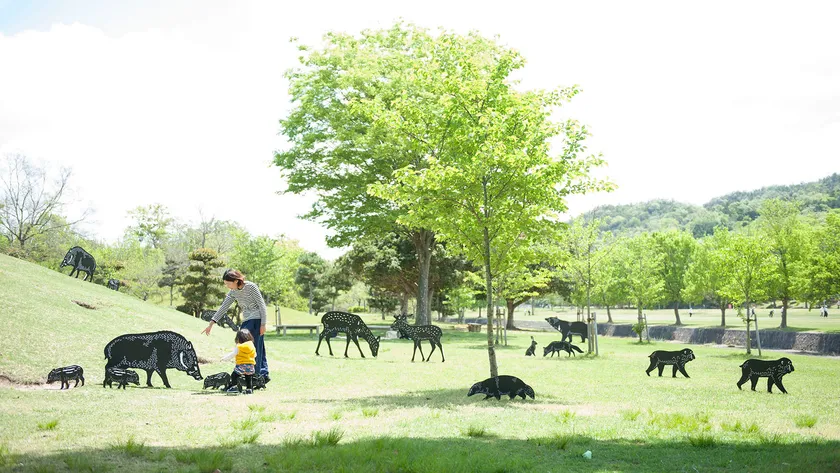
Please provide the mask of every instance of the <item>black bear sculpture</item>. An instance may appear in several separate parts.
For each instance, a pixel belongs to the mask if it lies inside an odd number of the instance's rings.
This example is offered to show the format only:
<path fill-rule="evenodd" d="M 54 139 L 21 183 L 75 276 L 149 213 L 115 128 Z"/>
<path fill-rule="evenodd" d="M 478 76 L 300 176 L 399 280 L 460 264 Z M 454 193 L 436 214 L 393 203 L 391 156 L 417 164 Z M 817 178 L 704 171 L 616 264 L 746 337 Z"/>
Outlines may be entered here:
<path fill-rule="evenodd" d="M 134 371 L 129 369 L 115 368 L 110 368 L 105 370 L 105 377 L 103 381 L 103 389 L 106 385 L 111 388 L 113 382 L 117 382 L 117 389 L 122 388 L 125 390 L 128 383 L 131 383 L 139 386 L 139 375 Z"/>
<path fill-rule="evenodd" d="M 88 281 L 92 281 L 93 275 L 96 268 L 96 263 L 94 257 L 78 245 L 69 249 L 59 267 L 62 268 L 66 266 L 70 266 L 73 268 L 69 274 L 72 277 L 75 271 L 76 275 L 77 279 L 81 271 L 87 273 L 83 280 Z"/>
<path fill-rule="evenodd" d="M 555 317 L 544 318 L 550 325 L 563 334 L 562 342 L 568 338 L 570 342 L 573 341 L 572 335 L 579 335 L 581 338 L 581 342 L 585 341 L 587 337 L 587 325 L 583 322 L 570 322 L 559 319 Z"/>
<path fill-rule="evenodd" d="M 47 378 L 47 384 L 52 384 L 53 382 L 60 381 L 61 385 L 60 389 L 69 389 L 69 381 L 75 380 L 75 384 L 74 387 L 78 387 L 80 380 L 83 387 L 84 386 L 85 380 L 83 374 L 83 368 L 77 365 L 71 365 L 51 370 Z"/>
<path fill-rule="evenodd" d="M 794 367 L 790 359 L 785 357 L 775 360 L 766 360 L 750 359 L 745 361 L 740 367 L 742 371 L 742 375 L 737 384 L 739 391 L 748 378 L 751 382 L 751 388 L 754 392 L 759 378 L 764 377 L 768 377 L 767 388 L 768 393 L 772 393 L 772 386 L 775 384 L 781 392 L 787 394 L 786 390 L 782 383 L 782 379 L 785 375 L 794 371 Z"/>
<path fill-rule="evenodd" d="M 319 351 L 322 340 L 326 339 L 331 357 L 333 354 L 330 343 L 330 338 L 335 337 L 340 331 L 347 335 L 346 340 L 345 357 L 348 357 L 349 344 L 351 340 L 355 343 L 363 359 L 365 357 L 359 345 L 358 338 L 362 338 L 367 341 L 373 357 L 377 357 L 380 341 L 380 336 L 374 336 L 367 326 L 359 316 L 350 313 L 337 311 L 330 311 L 323 315 L 321 321 L 323 325 L 323 329 L 320 334 L 318 344 L 316 348 L 316 355 L 319 355 Z"/>
<path fill-rule="evenodd" d="M 231 377 L 229 373 L 225 372 L 221 372 L 205 377 L 203 387 L 204 389 L 211 388 L 211 389 L 226 388 L 230 385 Z"/>
<path fill-rule="evenodd" d="M 552 358 L 556 352 L 559 356 L 559 351 L 567 351 L 567 357 L 572 355 L 576 356 L 574 352 L 576 351 L 580 353 L 584 352 L 578 347 L 574 345 L 569 342 L 563 341 L 554 341 L 544 348 L 544 357 L 551 353 Z"/>
<path fill-rule="evenodd" d="M 535 356 L 535 350 L 537 346 L 537 342 L 535 341 L 533 336 L 531 336 L 531 343 L 530 347 L 526 350 L 525 355 L 528 356 Z"/>
<path fill-rule="evenodd" d="M 686 378 L 690 378 L 685 369 L 685 365 L 690 361 L 696 359 L 692 349 L 686 348 L 678 351 L 655 351 L 649 355 L 650 361 L 650 366 L 646 369 L 646 373 L 649 377 L 652 370 L 658 367 L 658 374 L 661 378 L 665 365 L 673 365 L 672 375 L 675 379 L 678 371 L 683 374 Z"/>
<path fill-rule="evenodd" d="M 514 399 L 517 395 L 524 399 L 529 395 L 533 400 L 535 396 L 534 390 L 522 380 L 516 377 L 507 375 L 500 375 L 495 378 L 490 378 L 474 384 L 470 389 L 467 395 L 468 397 L 477 394 L 485 394 L 485 400 L 494 397 L 498 400 L 504 395 L 508 395 L 510 399 Z"/>
<path fill-rule="evenodd" d="M 161 378 L 166 388 L 171 388 L 166 373 L 166 369 L 176 369 L 185 372 L 197 380 L 202 380 L 198 363 L 198 358 L 191 343 L 181 335 L 170 331 L 160 331 L 147 333 L 122 335 L 110 341 L 104 348 L 104 353 L 107 360 L 106 368 L 135 368 L 145 370 L 147 374 L 147 386 L 152 388 L 151 379 L 152 372 L 156 372 Z"/>

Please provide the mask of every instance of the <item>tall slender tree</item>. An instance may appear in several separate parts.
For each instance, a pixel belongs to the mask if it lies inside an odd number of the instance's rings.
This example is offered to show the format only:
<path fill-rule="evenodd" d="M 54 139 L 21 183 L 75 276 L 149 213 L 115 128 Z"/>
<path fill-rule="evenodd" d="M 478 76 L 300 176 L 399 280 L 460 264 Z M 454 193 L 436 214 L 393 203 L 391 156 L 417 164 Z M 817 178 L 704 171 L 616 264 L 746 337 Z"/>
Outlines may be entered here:
<path fill-rule="evenodd" d="M 657 249 L 662 256 L 660 272 L 663 283 L 663 293 L 665 301 L 673 304 L 676 325 L 682 325 L 679 312 L 679 306 L 683 301 L 686 295 L 687 282 L 687 275 L 695 254 L 696 242 L 690 234 L 679 231 L 655 232 L 653 236 Z"/>

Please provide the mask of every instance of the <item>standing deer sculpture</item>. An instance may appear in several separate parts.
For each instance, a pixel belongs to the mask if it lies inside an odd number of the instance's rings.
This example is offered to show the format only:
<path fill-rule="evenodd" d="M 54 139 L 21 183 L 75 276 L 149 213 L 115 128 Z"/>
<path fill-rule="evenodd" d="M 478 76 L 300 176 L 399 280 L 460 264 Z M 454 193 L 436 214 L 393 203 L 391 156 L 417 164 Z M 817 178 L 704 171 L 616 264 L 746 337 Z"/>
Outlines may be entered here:
<path fill-rule="evenodd" d="M 412 359 L 414 363 L 417 349 L 420 349 L 422 361 L 429 361 L 436 347 L 439 347 L 443 363 L 445 359 L 441 342 L 442 331 L 439 327 L 432 325 L 428 325 L 412 326 L 408 324 L 406 316 L 395 316 L 395 321 L 391 326 L 392 329 L 404 332 L 414 343 L 414 349 Z M 428 358 L 424 357 L 422 350 L 421 343 L 424 339 L 430 342 L 432 349 Z"/>
<path fill-rule="evenodd" d="M 340 332 L 345 332 L 347 341 L 344 356 L 348 357 L 349 344 L 351 340 L 355 343 L 360 353 L 362 358 L 365 358 L 358 341 L 359 336 L 367 341 L 371 351 L 372 356 L 376 357 L 378 353 L 380 337 L 374 336 L 367 326 L 358 315 L 337 311 L 330 311 L 323 315 L 321 321 L 323 325 L 323 329 L 320 334 L 318 345 L 316 349 L 316 355 L 319 355 L 319 351 L 322 340 L 326 339 L 331 357 L 333 354 L 330 343 L 330 338 L 334 337 Z"/>

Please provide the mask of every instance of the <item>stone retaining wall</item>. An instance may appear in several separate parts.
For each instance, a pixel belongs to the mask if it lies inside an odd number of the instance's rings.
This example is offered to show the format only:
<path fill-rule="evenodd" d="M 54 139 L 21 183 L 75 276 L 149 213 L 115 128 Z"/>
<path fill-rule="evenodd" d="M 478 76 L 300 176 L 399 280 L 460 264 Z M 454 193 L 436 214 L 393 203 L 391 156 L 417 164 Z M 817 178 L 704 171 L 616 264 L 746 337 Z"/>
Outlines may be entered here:
<path fill-rule="evenodd" d="M 790 332 L 763 329 L 759 331 L 763 349 L 784 349 L 797 350 L 827 355 L 840 355 L 840 334 L 801 332 Z M 746 330 L 742 330 L 718 328 L 693 328 L 673 326 L 649 326 L 649 334 L 652 339 L 663 340 L 673 340 L 696 344 L 717 344 L 746 347 Z M 638 337 L 631 329 L 631 324 L 599 324 L 598 329 L 599 335 L 622 337 Z M 751 330 L 751 342 L 753 348 L 757 348 L 757 343 L 755 330 Z"/>

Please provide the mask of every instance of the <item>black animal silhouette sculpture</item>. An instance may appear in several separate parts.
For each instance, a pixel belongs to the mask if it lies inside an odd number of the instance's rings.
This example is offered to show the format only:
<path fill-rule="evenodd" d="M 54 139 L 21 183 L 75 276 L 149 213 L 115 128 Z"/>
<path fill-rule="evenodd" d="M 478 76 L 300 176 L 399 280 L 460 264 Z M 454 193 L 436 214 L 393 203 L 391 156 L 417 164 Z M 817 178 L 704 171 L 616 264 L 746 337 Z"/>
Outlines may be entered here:
<path fill-rule="evenodd" d="M 333 354 L 330 343 L 330 338 L 334 337 L 340 332 L 346 333 L 346 342 L 347 340 L 344 356 L 348 357 L 349 344 L 351 340 L 355 343 L 363 359 L 365 357 L 359 345 L 358 338 L 361 337 L 367 341 L 373 357 L 377 357 L 380 341 L 380 337 L 373 334 L 359 316 L 349 313 L 337 311 L 330 311 L 323 315 L 321 321 L 323 325 L 323 329 L 320 334 L 318 344 L 316 348 L 316 355 L 319 355 L 319 351 L 322 340 L 326 339 L 331 357 Z"/>
<path fill-rule="evenodd" d="M 514 399 L 517 395 L 524 399 L 529 395 L 533 400 L 535 396 L 534 390 L 522 380 L 516 377 L 507 375 L 500 375 L 495 378 L 490 378 L 474 384 L 470 389 L 467 396 L 471 396 L 475 394 L 485 394 L 484 400 L 494 397 L 498 400 L 504 395 L 508 395 L 510 399 Z"/>
<path fill-rule="evenodd" d="M 695 355 L 691 349 L 686 348 L 679 351 L 655 351 L 649 355 L 650 361 L 650 366 L 646 369 L 646 373 L 649 377 L 652 370 L 658 367 L 658 374 L 661 378 L 665 365 L 673 365 L 672 375 L 675 379 L 678 371 L 683 374 L 686 378 L 690 378 L 685 369 L 685 365 L 690 361 L 695 360 Z"/>
<path fill-rule="evenodd" d="M 445 359 L 441 342 L 442 331 L 439 327 L 432 325 L 411 326 L 407 322 L 407 316 L 395 316 L 395 322 L 392 323 L 391 328 L 395 330 L 404 332 L 414 343 L 414 349 L 412 358 L 412 362 L 415 362 L 416 353 L 419 347 L 421 354 L 421 361 L 429 361 L 436 347 L 439 348 L 444 363 Z M 421 343 L 424 340 L 428 340 L 431 345 L 431 351 L 428 359 L 423 355 Z"/>
<path fill-rule="evenodd" d="M 746 360 L 740 367 L 742 371 L 742 375 L 737 384 L 739 391 L 748 378 L 751 382 L 751 388 L 754 392 L 759 378 L 760 377 L 768 377 L 767 391 L 772 394 L 772 386 L 775 384 L 781 392 L 787 394 L 787 392 L 782 383 L 782 379 L 785 375 L 794 371 L 794 367 L 790 359 L 784 357 L 779 359 L 766 361 L 755 359 Z"/>
<path fill-rule="evenodd" d="M 262 389 L 266 389 L 265 379 L 262 375 L 256 374 L 252 376 L 252 390 Z M 240 376 L 237 381 L 240 391 L 246 389 L 246 381 L 244 376 Z"/>
<path fill-rule="evenodd" d="M 82 279 L 88 281 L 92 281 L 93 275 L 96 268 L 96 263 L 94 257 L 89 253 L 79 246 L 75 246 L 68 250 L 59 268 L 70 266 L 73 268 L 69 274 L 72 277 L 75 271 L 76 275 L 77 279 L 80 272 L 85 272 L 86 276 Z"/>
<path fill-rule="evenodd" d="M 204 379 L 203 389 L 211 388 L 212 389 L 225 388 L 229 387 L 231 381 L 231 377 L 229 373 L 225 372 L 222 372 L 207 376 Z"/>
<path fill-rule="evenodd" d="M 532 341 L 530 346 L 526 351 L 525 355 L 528 356 L 535 356 L 535 350 L 537 346 L 537 342 L 535 341 L 533 336 L 530 337 Z"/>
<path fill-rule="evenodd" d="M 569 322 L 553 317 L 544 318 L 550 325 L 563 334 L 562 342 L 568 338 L 570 342 L 573 341 L 572 335 L 579 335 L 581 338 L 581 342 L 585 341 L 587 337 L 587 325 L 583 322 Z"/>
<path fill-rule="evenodd" d="M 74 387 L 78 387 L 80 380 L 83 387 L 84 385 L 85 381 L 82 367 L 75 365 L 71 365 L 51 370 L 47 378 L 47 385 L 57 381 L 61 381 L 61 385 L 60 389 L 69 389 L 69 380 L 75 380 L 75 384 Z"/>
<path fill-rule="evenodd" d="M 107 285 L 108 288 L 113 290 L 115 291 L 119 291 L 120 285 L 121 285 L 119 280 L 117 279 L 109 279 Z"/>
<path fill-rule="evenodd" d="M 580 348 L 568 342 L 562 341 L 554 341 L 544 348 L 544 357 L 551 353 L 552 358 L 556 352 L 559 356 L 559 351 L 567 351 L 567 357 L 572 355 L 577 356 L 574 354 L 574 350 L 580 353 L 584 353 Z"/>
<path fill-rule="evenodd" d="M 106 385 L 111 388 L 113 382 L 117 382 L 117 389 L 122 388 L 125 390 L 128 383 L 131 383 L 139 386 L 139 375 L 134 371 L 129 369 L 113 368 L 105 369 L 105 377 L 103 381 L 103 389 Z"/>
<path fill-rule="evenodd" d="M 147 333 L 122 335 L 111 340 L 104 348 L 105 357 L 108 361 L 106 365 L 106 370 L 110 368 L 135 368 L 145 370 L 147 374 L 147 386 L 152 388 L 151 379 L 152 372 L 156 372 L 161 378 L 166 388 L 171 388 L 165 370 L 172 368 L 185 372 L 197 380 L 202 380 L 198 363 L 198 358 L 191 343 L 181 335 L 170 331 L 160 331 Z"/>
<path fill-rule="evenodd" d="M 229 328 L 236 333 L 239 329 L 239 326 L 225 313 L 218 321 L 218 325 Z M 217 311 L 212 310 L 206 310 L 201 312 L 200 318 L 205 321 L 210 321 Z"/>

